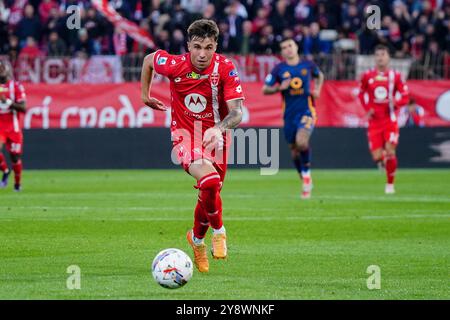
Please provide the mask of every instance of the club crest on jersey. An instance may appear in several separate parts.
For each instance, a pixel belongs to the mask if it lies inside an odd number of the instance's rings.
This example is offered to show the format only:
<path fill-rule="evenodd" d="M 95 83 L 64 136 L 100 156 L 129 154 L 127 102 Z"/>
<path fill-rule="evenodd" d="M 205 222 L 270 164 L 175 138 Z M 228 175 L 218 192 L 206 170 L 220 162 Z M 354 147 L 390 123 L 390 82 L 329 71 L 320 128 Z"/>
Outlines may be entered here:
<path fill-rule="evenodd" d="M 160 65 L 165 65 L 167 61 L 167 57 L 159 57 L 157 61 L 157 64 Z"/>
<path fill-rule="evenodd" d="M 207 105 L 207 101 L 205 97 L 201 95 L 196 93 L 192 93 L 192 94 L 187 95 L 184 100 L 185 105 L 191 112 L 195 113 L 199 113 L 205 110 Z"/>
<path fill-rule="evenodd" d="M 308 72 L 307 69 L 303 68 L 301 71 L 301 75 L 306 76 Z"/>
<path fill-rule="evenodd" d="M 283 73 L 282 77 L 285 78 L 290 78 L 291 76 L 291 74 L 287 71 Z"/>
<path fill-rule="evenodd" d="M 220 77 L 218 73 L 217 72 L 213 72 L 215 73 L 212 73 L 210 77 L 210 81 L 212 86 L 218 86 Z"/>

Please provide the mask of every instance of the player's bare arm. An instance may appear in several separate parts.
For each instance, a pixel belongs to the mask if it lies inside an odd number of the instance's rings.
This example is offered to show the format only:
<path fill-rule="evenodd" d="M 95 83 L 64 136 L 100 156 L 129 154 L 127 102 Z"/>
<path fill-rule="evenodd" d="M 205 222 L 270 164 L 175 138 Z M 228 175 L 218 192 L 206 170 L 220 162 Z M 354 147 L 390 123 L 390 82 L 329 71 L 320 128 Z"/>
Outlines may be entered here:
<path fill-rule="evenodd" d="M 324 76 L 322 72 L 319 72 L 318 76 L 314 78 L 314 89 L 312 92 L 312 94 L 313 98 L 317 99 L 321 96 L 320 95 L 324 81 Z"/>
<path fill-rule="evenodd" d="M 280 83 L 282 84 L 272 86 L 264 85 L 262 90 L 263 92 L 263 94 L 268 95 L 277 93 L 288 89 L 290 86 L 291 79 L 289 78 L 290 79 L 285 79 L 285 80 Z"/>
<path fill-rule="evenodd" d="M 141 98 L 144 104 L 156 110 L 166 111 L 167 107 L 163 103 L 157 99 L 150 96 L 151 86 L 154 74 L 154 70 L 153 59 L 155 53 L 151 53 L 144 58 L 144 62 L 142 66 L 141 77 Z"/>
<path fill-rule="evenodd" d="M 227 102 L 227 106 L 229 111 L 228 115 L 219 123 L 215 126 L 206 130 L 203 139 L 203 143 L 205 147 L 209 146 L 216 143 L 222 139 L 222 133 L 228 129 L 232 129 L 237 127 L 241 121 L 243 113 L 242 110 L 242 99 L 234 99 L 236 100 L 231 100 Z"/>

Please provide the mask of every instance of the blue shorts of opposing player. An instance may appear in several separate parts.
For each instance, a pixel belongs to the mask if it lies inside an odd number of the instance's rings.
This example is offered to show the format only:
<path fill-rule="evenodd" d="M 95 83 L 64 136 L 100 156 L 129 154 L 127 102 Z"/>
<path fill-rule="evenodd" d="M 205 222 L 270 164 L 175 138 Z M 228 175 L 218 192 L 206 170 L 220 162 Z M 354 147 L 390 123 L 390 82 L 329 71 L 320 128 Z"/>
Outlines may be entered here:
<path fill-rule="evenodd" d="M 309 114 L 299 114 L 293 117 L 284 119 L 284 134 L 286 141 L 290 144 L 294 144 L 296 140 L 296 135 L 299 129 L 305 129 L 311 135 L 314 129 L 315 121 L 312 115 L 308 113 Z"/>

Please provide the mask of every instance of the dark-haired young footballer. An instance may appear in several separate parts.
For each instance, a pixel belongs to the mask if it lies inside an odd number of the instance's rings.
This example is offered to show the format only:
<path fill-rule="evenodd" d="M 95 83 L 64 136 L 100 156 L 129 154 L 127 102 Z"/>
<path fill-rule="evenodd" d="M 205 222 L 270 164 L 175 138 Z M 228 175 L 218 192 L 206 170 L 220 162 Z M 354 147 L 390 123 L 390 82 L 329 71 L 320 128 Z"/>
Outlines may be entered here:
<path fill-rule="evenodd" d="M 187 239 L 194 252 L 194 261 L 199 272 L 209 272 L 209 266 L 206 245 L 203 240 L 210 225 L 213 229 L 212 244 L 212 256 L 217 259 L 225 259 L 227 255 L 226 235 L 222 220 L 222 203 L 220 195 L 226 171 L 227 141 L 225 131 L 235 127 L 241 122 L 243 95 L 239 79 L 233 63 L 225 57 L 216 53 L 219 30 L 215 22 L 204 19 L 193 22 L 188 29 L 188 53 L 181 55 L 172 55 L 161 49 L 145 57 L 141 74 L 142 100 L 146 105 L 156 110 L 167 111 L 162 102 L 150 96 L 150 90 L 154 71 L 170 79 L 171 105 L 171 129 L 173 145 L 172 155 L 176 156 L 186 172 L 198 180 L 195 188 L 199 189 L 198 200 L 194 213 L 194 226 L 187 234 Z"/>
<path fill-rule="evenodd" d="M 11 71 L 4 63 L 0 61 L 0 170 L 2 173 L 2 179 L 0 183 L 0 188 L 5 188 L 8 183 L 8 179 L 11 172 L 7 165 L 5 158 L 2 152 L 3 145 L 6 145 L 6 149 L 10 156 L 14 173 L 15 182 L 14 187 L 15 192 L 21 191 L 21 186 L 22 164 L 21 158 L 23 146 L 23 137 L 20 119 L 20 114 L 25 112 L 26 108 L 26 97 L 23 85 L 18 82 L 11 79 Z"/>
<path fill-rule="evenodd" d="M 308 60 L 301 60 L 300 56 L 298 52 L 298 47 L 294 40 L 290 39 L 285 39 L 280 44 L 282 56 L 285 60 L 274 67 L 272 71 L 266 78 L 263 90 L 263 94 L 274 94 L 280 92 L 283 100 L 284 118 L 284 134 L 290 148 L 293 161 L 303 183 L 301 196 L 304 200 L 310 198 L 313 185 L 310 169 L 311 165 L 311 150 L 309 141 L 316 121 L 316 116 L 314 100 L 319 98 L 324 79 L 323 74 L 313 62 Z M 313 92 L 310 88 L 310 82 L 312 76 L 315 82 Z"/>
<path fill-rule="evenodd" d="M 409 97 L 409 91 L 407 86 L 403 81 L 400 73 L 390 68 L 390 57 L 388 48 L 382 44 L 375 47 L 375 67 L 366 71 L 361 77 L 359 97 L 361 103 L 366 112 L 368 120 L 368 128 L 367 135 L 369 143 L 369 147 L 373 160 L 377 163 L 380 168 L 384 166 L 386 171 L 386 176 L 387 182 L 385 186 L 385 194 L 395 194 L 394 181 L 397 165 L 396 149 L 399 139 L 398 118 L 398 109 L 408 103 Z"/>

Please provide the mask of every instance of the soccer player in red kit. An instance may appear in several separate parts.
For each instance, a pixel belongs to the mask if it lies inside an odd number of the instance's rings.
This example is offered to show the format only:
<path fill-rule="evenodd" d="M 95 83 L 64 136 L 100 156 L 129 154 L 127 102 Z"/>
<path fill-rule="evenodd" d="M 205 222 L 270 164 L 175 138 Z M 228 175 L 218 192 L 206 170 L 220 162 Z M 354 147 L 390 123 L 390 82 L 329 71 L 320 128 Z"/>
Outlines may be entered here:
<path fill-rule="evenodd" d="M 6 187 L 8 183 L 8 178 L 11 172 L 7 165 L 5 158 L 2 152 L 4 144 L 9 153 L 15 178 L 14 191 L 21 191 L 21 185 L 22 163 L 21 159 L 23 144 L 23 136 L 20 121 L 20 114 L 25 112 L 26 108 L 25 102 L 26 98 L 25 92 L 23 87 L 20 83 L 10 79 L 11 73 L 8 67 L 4 63 L 0 61 L 0 170 L 3 174 L 0 186 L 2 188 Z"/>
<path fill-rule="evenodd" d="M 368 135 L 369 147 L 374 161 L 380 166 L 384 166 L 387 174 L 387 183 L 385 187 L 385 194 L 391 194 L 395 193 L 394 184 L 395 173 L 397 168 L 396 148 L 399 140 L 399 132 L 397 120 L 398 112 L 399 107 L 403 106 L 408 102 L 409 96 L 408 87 L 403 81 L 400 73 L 390 68 L 389 67 L 390 58 L 388 48 L 382 45 L 378 45 L 375 49 L 375 68 L 366 71 L 362 76 L 359 97 L 362 105 L 366 111 L 369 123 L 368 130 Z"/>
<path fill-rule="evenodd" d="M 219 30 L 215 22 L 203 19 L 192 22 L 188 29 L 188 53 L 181 55 L 172 55 L 163 50 L 159 50 L 145 57 L 141 76 L 142 99 L 145 104 L 154 109 L 164 111 L 168 109 L 161 102 L 149 95 L 154 71 L 170 79 L 171 105 L 171 130 L 173 145 L 172 156 L 176 156 L 186 172 L 198 181 L 195 188 L 199 190 L 198 200 L 194 213 L 194 226 L 187 234 L 187 239 L 194 252 L 194 262 L 199 272 L 209 272 L 209 266 L 206 245 L 203 240 L 210 225 L 213 229 L 212 244 L 212 254 L 214 259 L 225 259 L 227 255 L 226 235 L 222 219 L 222 203 L 220 195 L 226 171 L 227 137 L 226 130 L 237 127 L 242 118 L 242 104 L 244 98 L 239 78 L 233 63 L 225 57 L 216 53 Z"/>

